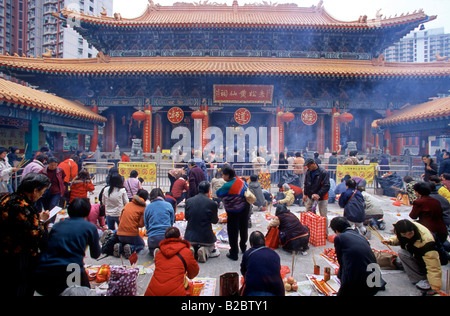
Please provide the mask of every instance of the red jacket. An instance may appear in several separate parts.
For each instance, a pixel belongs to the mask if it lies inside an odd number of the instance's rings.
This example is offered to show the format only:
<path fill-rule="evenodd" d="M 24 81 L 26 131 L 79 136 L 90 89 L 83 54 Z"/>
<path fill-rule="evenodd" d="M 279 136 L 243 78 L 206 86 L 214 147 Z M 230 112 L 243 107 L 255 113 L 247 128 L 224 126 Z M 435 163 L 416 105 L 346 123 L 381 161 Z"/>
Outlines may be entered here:
<path fill-rule="evenodd" d="M 412 209 L 409 215 L 412 219 L 417 219 L 417 223 L 418 222 L 429 229 L 429 230 L 437 235 L 442 236 L 448 234 L 447 229 L 445 223 L 443 219 L 443 213 L 441 205 L 439 201 L 429 196 L 422 196 L 421 198 L 414 200 Z"/>
<path fill-rule="evenodd" d="M 64 182 L 69 183 L 75 179 L 78 174 L 78 167 L 77 163 L 73 160 L 69 158 L 59 163 L 58 167 L 64 170 L 65 174 Z"/>
<path fill-rule="evenodd" d="M 184 282 L 186 274 L 189 279 L 196 277 L 199 272 L 199 266 L 192 253 L 189 242 L 178 238 L 170 238 L 161 241 L 160 248 L 155 257 L 155 270 L 144 296 L 186 296 L 186 291 L 184 287 Z M 180 254 L 183 258 L 186 264 L 186 269 L 183 262 L 177 254 Z"/>
<path fill-rule="evenodd" d="M 180 198 L 182 195 L 185 190 L 186 192 L 189 190 L 188 185 L 186 180 L 182 178 L 178 178 L 174 183 L 172 190 L 173 197 L 178 198 Z"/>
<path fill-rule="evenodd" d="M 87 196 L 87 192 L 91 192 L 95 190 L 95 186 L 89 181 L 88 182 L 75 180 L 71 186 L 70 201 L 71 202 L 76 198 L 86 198 Z"/>

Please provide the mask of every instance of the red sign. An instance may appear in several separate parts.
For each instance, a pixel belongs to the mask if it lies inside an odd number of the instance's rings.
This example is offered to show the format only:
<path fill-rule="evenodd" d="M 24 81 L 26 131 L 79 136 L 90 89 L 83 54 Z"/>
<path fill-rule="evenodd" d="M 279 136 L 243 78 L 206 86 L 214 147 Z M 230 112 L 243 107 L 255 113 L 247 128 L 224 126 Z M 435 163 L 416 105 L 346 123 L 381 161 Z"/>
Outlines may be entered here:
<path fill-rule="evenodd" d="M 214 85 L 214 102 L 217 103 L 272 103 L 273 91 L 273 85 Z"/>
<path fill-rule="evenodd" d="M 181 122 L 182 121 L 184 117 L 184 113 L 182 109 L 178 107 L 173 107 L 168 111 L 167 116 L 169 121 L 173 124 L 177 124 Z"/>
<path fill-rule="evenodd" d="M 251 118 L 251 114 L 248 110 L 244 108 L 240 108 L 235 112 L 234 117 L 236 122 L 241 125 L 245 125 L 245 124 L 249 123 L 249 122 Z"/>
<path fill-rule="evenodd" d="M 339 149 L 340 141 L 340 125 L 338 120 L 338 116 L 333 115 L 332 118 L 332 151 L 336 151 L 336 153 Z M 339 115 L 339 113 L 336 114 Z"/>
<path fill-rule="evenodd" d="M 310 109 L 307 109 L 303 111 L 301 115 L 302 122 L 307 125 L 312 125 L 316 123 L 318 118 L 317 114 L 314 110 Z"/>

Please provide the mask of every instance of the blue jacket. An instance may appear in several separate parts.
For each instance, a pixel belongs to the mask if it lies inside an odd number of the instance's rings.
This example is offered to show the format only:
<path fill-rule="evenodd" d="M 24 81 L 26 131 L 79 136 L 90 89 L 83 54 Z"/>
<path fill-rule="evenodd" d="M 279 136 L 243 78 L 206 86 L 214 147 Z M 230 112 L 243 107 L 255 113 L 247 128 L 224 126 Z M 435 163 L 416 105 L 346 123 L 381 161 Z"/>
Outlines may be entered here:
<path fill-rule="evenodd" d="M 244 296 L 262 295 L 285 296 L 285 291 L 283 281 L 280 274 L 281 266 L 279 255 L 273 250 L 264 246 L 258 246 L 251 248 L 244 253 L 241 264 L 241 272 L 244 277 L 244 284 L 242 294 Z"/>
<path fill-rule="evenodd" d="M 83 262 L 87 246 L 89 246 L 91 257 L 96 259 L 100 256 L 101 251 L 97 227 L 93 224 L 79 217 L 75 217 L 59 222 L 53 226 L 49 235 L 49 239 L 47 251 L 42 254 L 38 269 L 54 266 L 66 266 L 72 263 L 78 264 L 81 267 L 85 266 Z"/>
<path fill-rule="evenodd" d="M 165 201 L 161 198 L 152 201 L 149 205 L 146 206 L 144 213 L 144 222 L 146 229 L 146 233 L 148 237 L 152 237 L 166 234 L 165 233 L 165 230 L 173 225 L 175 221 L 175 215 L 173 207 L 170 203 Z"/>
<path fill-rule="evenodd" d="M 342 193 L 339 199 L 339 206 L 344 208 L 344 217 L 348 219 L 348 220 L 352 222 L 359 223 L 364 222 L 366 216 L 365 213 L 365 205 L 364 198 L 361 193 L 357 190 L 348 188 L 344 193 Z"/>

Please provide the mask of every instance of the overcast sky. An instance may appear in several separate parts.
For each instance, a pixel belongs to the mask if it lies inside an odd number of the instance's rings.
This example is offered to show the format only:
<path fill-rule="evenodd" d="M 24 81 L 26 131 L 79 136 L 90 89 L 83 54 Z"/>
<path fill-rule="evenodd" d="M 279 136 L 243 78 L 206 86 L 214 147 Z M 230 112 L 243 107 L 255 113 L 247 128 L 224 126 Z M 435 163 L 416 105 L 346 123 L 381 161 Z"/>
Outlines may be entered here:
<path fill-rule="evenodd" d="M 324 6 L 328 13 L 335 18 L 342 21 L 355 21 L 362 15 L 367 15 L 368 19 L 375 18 L 377 9 L 381 9 L 381 14 L 387 17 L 409 12 L 411 13 L 415 10 L 423 9 L 426 14 L 430 16 L 434 15 L 438 16 L 436 20 L 425 24 L 426 29 L 445 27 L 446 34 L 450 32 L 450 0 L 324 0 Z M 114 8 L 114 12 L 121 13 L 122 17 L 127 18 L 134 18 L 140 16 L 145 10 L 149 0 L 113 0 Z M 267 2 L 278 3 L 294 3 L 301 7 L 308 7 L 319 4 L 319 0 L 283 0 L 273 1 L 267 0 Z M 202 2 L 205 0 L 154 0 L 154 4 L 159 4 L 164 6 L 171 5 L 175 2 Z M 217 3 L 231 5 L 234 0 L 209 0 L 210 3 L 217 2 Z M 262 0 L 237 0 L 240 5 L 247 3 L 262 3 Z"/>

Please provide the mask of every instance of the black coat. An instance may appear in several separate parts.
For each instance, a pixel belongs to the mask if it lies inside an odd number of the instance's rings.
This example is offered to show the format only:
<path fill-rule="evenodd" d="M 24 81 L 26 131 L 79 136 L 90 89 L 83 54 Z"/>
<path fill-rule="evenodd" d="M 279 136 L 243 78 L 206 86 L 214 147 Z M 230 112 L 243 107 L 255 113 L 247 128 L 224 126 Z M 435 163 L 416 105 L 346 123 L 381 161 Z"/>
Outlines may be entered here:
<path fill-rule="evenodd" d="M 427 167 L 427 165 L 425 165 L 424 172 L 424 181 L 428 181 L 429 177 L 433 175 L 437 175 L 438 173 L 438 167 L 436 163 L 431 159 L 430 164 L 431 169 L 430 171 Z"/>
<path fill-rule="evenodd" d="M 441 161 L 439 168 L 439 176 L 440 176 L 445 173 L 450 173 L 450 158 L 447 158 Z"/>
<path fill-rule="evenodd" d="M 311 171 L 308 170 L 305 176 L 304 189 L 304 194 L 310 198 L 313 194 L 317 194 L 320 196 L 320 200 L 328 200 L 328 192 L 330 188 L 329 176 L 327 171 L 323 168 L 319 167 L 315 173 L 314 178 L 311 178 Z"/>
<path fill-rule="evenodd" d="M 185 219 L 188 221 L 184 237 L 187 241 L 205 244 L 212 244 L 216 242 L 216 238 L 213 232 L 211 224 L 216 224 L 218 221 L 218 211 L 217 204 L 205 195 L 200 193 L 194 197 L 187 199 L 185 209 Z"/>
<path fill-rule="evenodd" d="M 341 285 L 337 296 L 362 296 L 375 295 L 378 291 L 380 287 L 372 287 L 368 286 L 368 280 L 372 280 L 371 275 L 375 273 L 373 270 L 367 271 L 369 264 L 377 264 L 375 256 L 367 240 L 360 234 L 351 228 L 347 228 L 345 231 L 337 235 L 334 240 L 335 250 L 340 268 L 337 276 L 340 279 Z M 381 270 L 379 275 L 381 284 L 385 282 L 381 280 Z"/>

